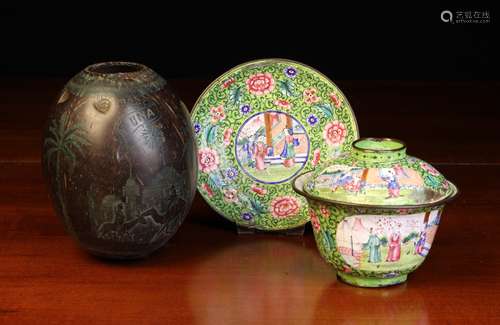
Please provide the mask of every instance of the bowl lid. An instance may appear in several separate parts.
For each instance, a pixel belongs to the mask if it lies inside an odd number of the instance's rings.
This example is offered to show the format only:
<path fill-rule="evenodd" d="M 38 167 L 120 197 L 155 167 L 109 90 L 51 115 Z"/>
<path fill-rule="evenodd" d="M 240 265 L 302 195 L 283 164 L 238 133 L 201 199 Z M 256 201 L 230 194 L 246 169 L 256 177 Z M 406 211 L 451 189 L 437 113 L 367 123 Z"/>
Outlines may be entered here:
<path fill-rule="evenodd" d="M 431 165 L 424 161 L 406 154 L 406 146 L 402 141 L 388 138 L 362 138 L 353 142 L 351 152 L 322 164 L 307 177 L 302 178 L 302 192 L 315 199 L 336 203 L 360 206 L 409 207 L 432 205 L 437 205 L 454 196 L 457 192 L 456 187 Z"/>

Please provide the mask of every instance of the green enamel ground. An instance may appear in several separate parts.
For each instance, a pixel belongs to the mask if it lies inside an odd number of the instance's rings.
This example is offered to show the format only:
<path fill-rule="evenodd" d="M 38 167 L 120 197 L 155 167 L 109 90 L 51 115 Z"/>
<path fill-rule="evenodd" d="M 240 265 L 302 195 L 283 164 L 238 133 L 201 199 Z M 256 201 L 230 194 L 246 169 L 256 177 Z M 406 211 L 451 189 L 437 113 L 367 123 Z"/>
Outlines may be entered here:
<path fill-rule="evenodd" d="M 269 166 L 264 170 L 261 171 L 253 169 L 247 169 L 246 172 L 253 177 L 260 180 L 263 180 L 269 183 L 274 182 L 278 182 L 295 174 L 299 170 L 302 168 L 302 164 L 297 164 L 292 167 L 284 169 L 279 165 L 273 165 Z"/>
<path fill-rule="evenodd" d="M 379 150 L 394 150 L 401 149 L 405 146 L 399 142 L 391 140 L 388 140 L 376 141 L 368 139 L 366 139 L 356 142 L 355 147 L 356 147 L 360 149 Z"/>

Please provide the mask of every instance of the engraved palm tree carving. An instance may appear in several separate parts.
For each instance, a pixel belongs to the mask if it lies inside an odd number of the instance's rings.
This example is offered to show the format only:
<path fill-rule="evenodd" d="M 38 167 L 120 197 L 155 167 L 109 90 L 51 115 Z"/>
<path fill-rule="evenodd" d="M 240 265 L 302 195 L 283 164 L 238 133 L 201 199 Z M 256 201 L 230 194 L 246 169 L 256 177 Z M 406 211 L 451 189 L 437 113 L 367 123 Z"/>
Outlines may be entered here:
<path fill-rule="evenodd" d="M 64 160 L 69 167 L 69 174 L 72 175 L 77 159 L 75 151 L 77 151 L 84 156 L 83 147 L 90 144 L 86 137 L 86 132 L 80 124 L 70 124 L 70 112 L 64 112 L 59 119 L 53 119 L 49 127 L 49 136 L 44 141 L 44 148 L 46 148 L 45 157 L 48 168 L 55 163 L 56 176 L 55 174 L 56 184 L 56 194 L 60 204 L 65 223 L 70 231 L 72 229 L 70 221 L 63 198 L 63 191 L 67 185 L 67 175 L 65 170 L 60 168 Z"/>

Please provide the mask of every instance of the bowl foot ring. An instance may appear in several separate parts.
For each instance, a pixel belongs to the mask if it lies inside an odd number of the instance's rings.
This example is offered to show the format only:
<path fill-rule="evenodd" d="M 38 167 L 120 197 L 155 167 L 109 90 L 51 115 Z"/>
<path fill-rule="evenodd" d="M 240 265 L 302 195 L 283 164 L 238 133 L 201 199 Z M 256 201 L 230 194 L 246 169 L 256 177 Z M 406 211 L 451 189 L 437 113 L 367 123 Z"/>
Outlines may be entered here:
<path fill-rule="evenodd" d="M 378 278 L 360 277 L 345 273 L 339 272 L 337 274 L 341 281 L 354 286 L 363 287 L 371 287 L 373 288 L 378 287 L 382 287 L 400 284 L 407 280 L 407 275 L 401 275 L 389 278 Z"/>
<path fill-rule="evenodd" d="M 263 230 L 259 230 L 254 228 L 247 227 L 240 225 L 236 225 L 236 231 L 238 235 L 243 235 L 268 234 L 278 235 L 293 236 L 297 236 L 301 237 L 304 235 L 305 231 L 305 225 L 300 226 L 295 228 L 280 230 L 271 230 L 267 231 Z"/>

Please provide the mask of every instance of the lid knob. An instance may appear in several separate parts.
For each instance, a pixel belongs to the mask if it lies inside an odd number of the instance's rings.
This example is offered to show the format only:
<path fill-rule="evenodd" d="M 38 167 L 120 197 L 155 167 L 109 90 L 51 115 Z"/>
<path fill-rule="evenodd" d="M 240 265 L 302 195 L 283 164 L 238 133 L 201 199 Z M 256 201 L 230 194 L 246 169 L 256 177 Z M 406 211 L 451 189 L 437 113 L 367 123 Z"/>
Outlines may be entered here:
<path fill-rule="evenodd" d="M 400 140 L 388 138 L 361 138 L 353 142 L 353 154 L 357 159 L 372 162 L 388 162 L 400 160 L 406 158 L 406 145 Z"/>

